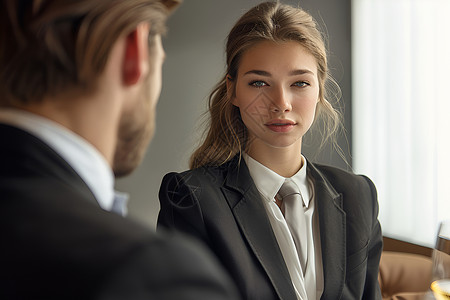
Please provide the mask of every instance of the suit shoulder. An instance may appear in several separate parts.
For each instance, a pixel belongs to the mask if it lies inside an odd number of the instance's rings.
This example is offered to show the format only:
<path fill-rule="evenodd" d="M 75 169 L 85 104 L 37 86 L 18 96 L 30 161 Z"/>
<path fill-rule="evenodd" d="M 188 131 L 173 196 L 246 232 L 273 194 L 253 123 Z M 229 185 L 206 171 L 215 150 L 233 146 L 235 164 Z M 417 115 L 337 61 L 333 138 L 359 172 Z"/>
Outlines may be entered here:
<path fill-rule="evenodd" d="M 336 167 L 314 163 L 310 165 L 317 178 L 317 174 L 326 180 L 330 184 L 339 192 L 350 190 L 357 190 L 361 188 L 368 188 L 371 190 L 375 190 L 375 187 L 371 179 L 364 175 L 356 174 L 350 171 L 347 171 Z"/>
<path fill-rule="evenodd" d="M 151 295 L 151 298 L 164 299 L 237 299 L 237 293 L 229 278 L 219 266 L 218 260 L 196 241 L 171 232 L 164 232 L 164 236 L 158 235 L 148 241 L 147 245 L 142 247 L 119 268 L 113 274 L 103 287 L 100 299 L 123 299 L 116 296 L 126 294 L 126 298 L 141 299 L 142 295 Z"/>
<path fill-rule="evenodd" d="M 163 185 L 171 185 L 175 184 L 176 185 L 185 184 L 194 186 L 211 185 L 209 186 L 222 185 L 226 177 L 227 168 L 223 166 L 204 166 L 199 168 L 188 170 L 179 173 L 177 172 L 171 172 L 165 175 L 163 179 Z"/>
<path fill-rule="evenodd" d="M 1 206 L 0 221 L 1 226 L 10 229 L 4 238 L 5 246 L 0 251 L 0 263 L 12 282 L 20 282 L 22 286 L 28 286 L 30 291 L 34 291 L 37 298 L 44 298 L 50 294 L 63 300 L 73 287 L 71 282 L 77 282 L 78 286 L 84 286 L 87 290 L 74 293 L 78 299 L 88 299 L 83 293 L 92 293 L 98 283 L 106 279 L 112 271 L 119 267 L 130 258 L 132 254 L 156 238 L 152 232 L 139 224 L 115 214 L 105 211 L 96 203 L 69 185 L 63 185 L 59 180 L 37 180 L 0 182 L 0 188 L 4 196 Z M 51 289 L 41 282 L 53 282 Z M 68 264 L 70 267 L 70 274 L 66 273 Z M 15 290 L 15 285 L 11 285 L 11 290 Z M 25 296 L 29 292 L 22 289 Z M 76 280 L 66 280 L 72 277 Z"/>
<path fill-rule="evenodd" d="M 344 170 L 340 168 L 328 165 L 321 164 L 317 163 L 310 163 L 310 165 L 318 170 L 323 173 L 330 176 L 338 176 L 336 177 L 343 176 L 349 177 L 358 176 L 356 174 L 351 171 Z"/>

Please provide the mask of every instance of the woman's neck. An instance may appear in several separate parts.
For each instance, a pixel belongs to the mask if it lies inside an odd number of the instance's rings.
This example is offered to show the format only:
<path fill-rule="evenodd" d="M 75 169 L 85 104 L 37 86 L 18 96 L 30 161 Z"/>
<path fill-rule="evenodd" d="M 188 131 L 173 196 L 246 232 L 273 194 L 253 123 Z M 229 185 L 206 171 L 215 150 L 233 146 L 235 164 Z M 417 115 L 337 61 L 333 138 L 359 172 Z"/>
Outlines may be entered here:
<path fill-rule="evenodd" d="M 257 161 L 278 174 L 284 177 L 288 178 L 296 174 L 303 164 L 301 156 L 301 141 L 297 144 L 289 147 L 278 148 L 267 146 L 269 147 L 265 147 L 261 145 L 253 145 L 248 149 L 247 154 Z"/>

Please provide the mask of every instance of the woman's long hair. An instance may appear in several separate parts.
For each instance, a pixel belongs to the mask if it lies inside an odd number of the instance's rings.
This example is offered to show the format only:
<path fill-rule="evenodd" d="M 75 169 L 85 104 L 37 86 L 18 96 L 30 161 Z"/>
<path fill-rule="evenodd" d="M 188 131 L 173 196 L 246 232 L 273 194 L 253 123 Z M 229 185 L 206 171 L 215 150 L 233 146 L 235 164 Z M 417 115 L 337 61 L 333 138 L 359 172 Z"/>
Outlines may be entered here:
<path fill-rule="evenodd" d="M 265 2 L 254 7 L 241 17 L 229 33 L 226 46 L 227 69 L 225 74 L 209 96 L 209 124 L 206 128 L 202 143 L 192 155 L 190 161 L 190 169 L 206 166 L 218 166 L 224 164 L 236 155 L 245 151 L 248 141 L 248 132 L 241 118 L 239 108 L 231 103 L 230 95 L 234 94 L 236 80 L 231 80 L 227 91 L 227 78 L 236 78 L 241 57 L 245 51 L 262 41 L 284 42 L 289 41 L 297 42 L 307 49 L 315 58 L 317 62 L 319 89 L 319 100 L 314 123 L 320 116 L 322 120 L 322 146 L 330 137 L 336 145 L 334 134 L 341 125 L 341 114 L 328 102 L 327 85 L 335 86 L 334 92 L 331 96 L 339 97 L 340 93 L 339 88 L 328 73 L 327 58 L 327 53 L 323 37 L 315 21 L 310 14 L 301 9 L 275 2 Z"/>

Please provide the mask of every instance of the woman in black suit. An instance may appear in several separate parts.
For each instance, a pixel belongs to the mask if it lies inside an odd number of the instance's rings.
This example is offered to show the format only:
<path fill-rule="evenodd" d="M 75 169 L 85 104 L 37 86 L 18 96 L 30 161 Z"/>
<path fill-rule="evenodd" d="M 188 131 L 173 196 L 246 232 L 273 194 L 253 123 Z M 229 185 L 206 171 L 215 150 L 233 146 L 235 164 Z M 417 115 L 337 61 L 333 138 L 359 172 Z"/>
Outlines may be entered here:
<path fill-rule="evenodd" d="M 191 157 L 191 170 L 181 173 L 170 173 L 164 177 L 160 192 L 161 209 L 157 226 L 178 230 L 201 239 L 218 257 L 234 279 L 244 299 L 381 299 L 377 278 L 382 245 L 381 229 L 377 219 L 378 209 L 376 190 L 370 179 L 331 167 L 312 163 L 301 154 L 302 138 L 318 118 L 323 118 L 328 127 L 323 137 L 331 137 L 340 123 L 339 115 L 327 99 L 326 83 L 332 82 L 328 74 L 326 51 L 323 39 L 312 17 L 301 9 L 274 2 L 260 3 L 241 17 L 230 32 L 227 42 L 227 72 L 210 96 L 210 124 L 204 142 Z"/>

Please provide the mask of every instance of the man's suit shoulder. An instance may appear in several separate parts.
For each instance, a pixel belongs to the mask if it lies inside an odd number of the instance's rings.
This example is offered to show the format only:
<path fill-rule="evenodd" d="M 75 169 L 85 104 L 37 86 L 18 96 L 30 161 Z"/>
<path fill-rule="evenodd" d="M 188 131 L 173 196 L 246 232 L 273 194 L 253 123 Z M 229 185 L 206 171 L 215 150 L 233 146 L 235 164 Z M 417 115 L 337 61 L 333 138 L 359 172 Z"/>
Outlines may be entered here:
<path fill-rule="evenodd" d="M 167 300 L 174 299 L 238 299 L 229 279 L 221 269 L 217 268 L 218 264 L 217 259 L 208 252 L 205 252 L 203 246 L 196 241 L 171 232 L 164 232 L 164 238 L 158 235 L 154 236 L 146 245 L 137 250 L 125 264 L 114 272 L 104 287 L 104 292 L 99 299 L 103 300 L 126 299 L 147 299 L 149 295 L 153 299 L 163 299 Z"/>
<path fill-rule="evenodd" d="M 5 181 L 0 181 L 0 189 L 6 197 L 2 203 L 1 217 L 0 223 L 2 228 L 13 228 L 12 224 L 22 224 L 19 229 L 5 234 L 4 241 L 11 246 L 0 250 L 3 269 L 0 275 L 3 284 L 8 286 L 1 295 L 15 299 L 10 293 L 20 289 L 18 285 L 27 286 L 21 293 L 25 297 L 49 295 L 49 299 L 61 298 L 70 299 L 114 299 L 208 299 L 230 299 L 231 284 L 222 272 L 218 269 L 214 259 L 195 242 L 169 233 L 162 236 L 133 221 L 103 210 L 97 205 L 69 186 L 62 185 L 58 180 L 32 178 L 33 184 L 27 183 L 28 189 L 19 189 L 26 182 L 15 180 L 16 184 Z M 50 188 L 52 193 L 42 193 Z M 52 281 L 52 285 L 42 283 Z"/>

